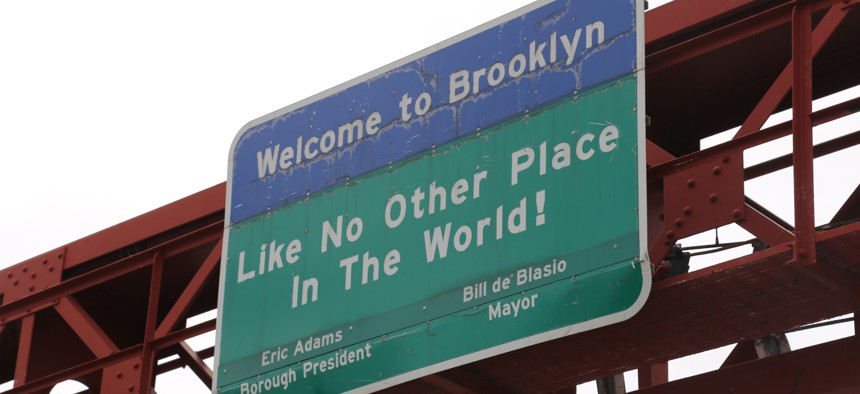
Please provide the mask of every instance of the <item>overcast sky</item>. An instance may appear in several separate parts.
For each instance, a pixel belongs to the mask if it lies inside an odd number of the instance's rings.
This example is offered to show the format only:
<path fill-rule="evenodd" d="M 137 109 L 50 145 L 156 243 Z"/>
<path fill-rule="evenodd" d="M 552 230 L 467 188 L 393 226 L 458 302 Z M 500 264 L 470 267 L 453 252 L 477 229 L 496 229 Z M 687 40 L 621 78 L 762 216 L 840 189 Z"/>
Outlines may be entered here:
<path fill-rule="evenodd" d="M 11 265 L 226 180 L 228 147 L 237 131 L 251 120 L 380 67 L 527 4 L 529 0 L 459 1 L 446 0 L 420 4 L 406 1 L 279 2 L 275 1 L 225 2 L 221 1 L 145 2 L 88 1 L 8 2 L 0 3 L 0 109 L 0 129 L 4 138 L 0 146 L 0 169 L 3 175 L 0 236 L 0 266 Z"/>
<path fill-rule="evenodd" d="M 440 0 L 425 2 L 372 0 L 311 2 L 263 1 L 155 1 L 141 2 L 93 1 L 5 1 L 0 4 L 0 110 L 0 172 L 3 181 L 0 202 L 0 268 L 12 265 L 226 180 L 228 149 L 235 134 L 249 121 L 385 65 L 530 3 L 526 0 Z M 651 0 L 652 8 L 666 2 Z"/>

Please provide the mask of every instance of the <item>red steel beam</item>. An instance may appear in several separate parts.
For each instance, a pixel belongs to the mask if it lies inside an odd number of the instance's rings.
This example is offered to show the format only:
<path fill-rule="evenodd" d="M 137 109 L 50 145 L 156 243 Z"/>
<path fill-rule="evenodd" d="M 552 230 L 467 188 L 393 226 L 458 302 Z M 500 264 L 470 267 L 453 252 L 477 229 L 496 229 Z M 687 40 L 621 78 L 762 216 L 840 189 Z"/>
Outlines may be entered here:
<path fill-rule="evenodd" d="M 173 360 L 166 362 L 158 364 L 155 369 L 155 373 L 158 375 L 177 369 L 187 366 L 187 362 L 180 357 Z M 200 359 L 205 360 L 209 358 L 214 357 L 214 346 L 212 346 L 195 353 Z M 175 354 L 179 357 L 178 353 Z"/>
<path fill-rule="evenodd" d="M 838 223 L 854 219 L 860 217 L 860 185 L 858 185 L 842 206 L 833 217 L 831 221 L 833 223 Z"/>
<path fill-rule="evenodd" d="M 477 394 L 477 391 L 470 389 L 450 380 L 449 380 L 438 374 L 421 377 L 421 380 L 441 390 L 445 393 L 466 394 Z"/>
<path fill-rule="evenodd" d="M 789 241 L 792 237 L 785 227 L 748 203 L 736 208 L 733 220 L 764 242 L 770 244 L 777 244 Z M 685 227 L 673 228 L 669 220 L 663 219 L 663 227 L 664 231 L 657 236 L 650 240 L 649 253 L 653 265 L 659 269 L 663 257 L 671 250 L 671 245 L 679 239 L 699 232 L 696 227 L 689 229 Z M 724 164 L 729 163 L 729 157 L 733 156 L 740 159 L 742 151 L 725 151 L 723 156 L 708 157 L 711 160 L 704 160 L 700 157 L 690 161 L 676 160 L 671 161 L 675 167 L 685 168 L 670 173 L 674 175 L 684 172 L 701 175 L 701 167 L 713 160 L 718 160 Z M 726 194 L 735 193 L 743 193 L 743 179 L 734 179 L 740 184 L 730 183 L 731 187 L 720 186 Z M 699 215 L 710 221 L 713 228 L 727 223 L 725 219 L 717 216 Z M 654 144 L 649 144 L 650 149 L 660 152 L 663 158 L 673 157 L 669 153 L 664 151 Z M 649 173 L 668 169 L 672 167 L 658 166 L 648 170 L 650 179 L 655 179 Z M 663 184 L 663 196 L 668 196 L 672 192 L 666 180 Z M 690 175 L 687 182 L 691 188 L 696 177 L 705 181 L 709 178 Z M 669 179 L 667 175 L 659 179 Z M 663 206 L 664 211 L 671 208 Z M 654 274 L 660 276 L 661 271 Z M 678 179 L 678 175 L 671 178 Z M 717 198 L 716 193 L 711 196 Z"/>
<path fill-rule="evenodd" d="M 737 224 L 754 235 L 761 241 L 769 245 L 779 244 L 793 240 L 793 228 L 772 213 L 768 211 L 751 199 L 747 197 L 745 200 L 745 218 Z"/>
<path fill-rule="evenodd" d="M 705 2 L 697 0 L 676 0 L 663 6 L 648 11 L 646 20 L 647 26 L 645 33 L 646 44 L 665 40 L 682 32 L 688 31 L 701 26 L 711 21 L 758 3 L 758 0 L 734 0 Z"/>
<path fill-rule="evenodd" d="M 160 245 L 134 255 L 103 266 L 76 277 L 66 280 L 59 284 L 48 288 L 25 298 L 0 305 L 0 319 L 22 313 L 27 313 L 27 309 L 33 309 L 57 299 L 71 295 L 93 286 L 143 268 L 149 266 L 155 253 L 161 251 L 165 258 L 175 255 L 219 238 L 222 234 L 223 222 L 216 222 L 186 234 Z"/>
<path fill-rule="evenodd" d="M 454 385 L 453 387 L 460 387 L 467 391 L 461 392 L 484 393 L 494 393 L 503 394 L 510 393 L 512 394 L 517 392 L 510 388 L 494 381 L 467 368 L 457 368 L 441 372 L 435 375 Z M 439 381 L 431 378 L 428 382 L 432 380 Z"/>
<path fill-rule="evenodd" d="M 805 66 L 792 60 L 785 67 L 782 72 L 762 98 L 738 131 L 735 138 L 759 131 L 788 93 L 792 86 L 792 76 L 803 70 Z M 803 50 L 800 54 L 794 52 L 797 48 L 793 45 L 792 59 L 801 59 L 809 62 L 810 93 L 808 98 L 811 106 L 811 61 L 817 54 L 839 25 L 847 14 L 848 10 L 842 4 L 836 3 L 830 9 L 811 34 L 807 32 L 792 34 L 802 34 L 802 37 L 795 37 L 795 39 L 802 39 Z M 796 12 L 793 13 L 792 22 L 793 27 L 798 22 L 803 22 L 811 30 L 811 5 L 804 5 L 805 13 L 809 15 L 801 21 L 794 21 Z"/>
<path fill-rule="evenodd" d="M 847 301 L 856 305 L 860 306 L 860 282 L 852 275 L 848 275 L 845 271 L 825 262 L 817 262 L 814 264 L 790 264 L 791 267 L 805 276 L 826 286 L 831 291 Z"/>
<path fill-rule="evenodd" d="M 51 388 L 56 384 L 63 381 L 80 377 L 136 357 L 140 357 L 143 351 L 143 344 L 139 344 L 109 355 L 89 361 L 67 369 L 29 382 L 23 385 L 18 385 L 3 394 L 23 394 Z M 177 344 L 180 342 L 214 330 L 216 325 L 216 320 L 212 319 L 188 328 L 175 331 L 161 338 L 157 338 L 151 342 L 153 352 Z"/>
<path fill-rule="evenodd" d="M 672 155 L 656 144 L 650 140 L 646 140 L 646 159 L 648 166 L 652 167 L 676 160 L 675 156 Z"/>
<path fill-rule="evenodd" d="M 157 324 L 159 300 L 160 298 L 164 260 L 161 253 L 156 253 L 153 260 L 148 303 L 144 333 L 140 378 L 139 389 L 141 394 L 150 394 L 155 378 L 153 372 L 155 357 L 153 348 L 151 343 L 155 336 L 155 329 Z"/>
<path fill-rule="evenodd" d="M 648 154 L 659 151 L 664 152 L 652 163 L 652 158 L 648 158 L 649 164 L 653 166 L 648 169 L 648 182 L 659 180 L 669 175 L 693 168 L 700 163 L 715 160 L 734 153 L 739 153 L 747 149 L 791 135 L 792 131 L 791 120 L 767 128 L 755 133 L 748 134 L 709 148 L 687 154 L 676 158 L 649 141 L 649 147 Z M 811 114 L 812 126 L 818 126 L 855 113 L 860 105 L 860 97 L 858 97 L 815 112 Z"/>
<path fill-rule="evenodd" d="M 31 353 L 34 327 L 35 315 L 27 315 L 21 319 L 19 339 L 18 352 L 16 359 L 16 364 L 14 376 L 14 383 L 15 387 L 22 386 L 28 382 L 27 374 L 30 362 L 30 357 Z"/>
<path fill-rule="evenodd" d="M 815 263 L 814 185 L 813 174 L 813 163 L 814 159 L 812 133 L 812 125 L 810 117 L 812 110 L 812 61 L 818 49 L 813 49 L 812 36 L 812 7 L 809 2 L 797 2 L 792 15 L 792 105 L 794 170 L 795 247 L 793 253 L 793 261 L 802 264 Z M 844 16 L 846 12 L 840 12 L 839 16 Z"/>
<path fill-rule="evenodd" d="M 199 354 L 192 349 L 186 342 L 183 341 L 178 343 L 179 349 L 179 357 L 184 360 L 189 367 L 202 382 L 207 387 L 212 387 L 213 379 L 213 372 L 203 361 Z"/>
<path fill-rule="evenodd" d="M 638 369 L 638 379 L 639 389 L 667 383 L 668 381 L 668 362 L 660 362 Z"/>
<path fill-rule="evenodd" d="M 860 144 L 860 130 L 853 132 L 821 143 L 813 146 L 813 154 L 814 158 L 822 157 Z M 747 181 L 793 166 L 793 154 L 787 154 L 746 168 L 744 172 L 744 178 Z"/>
<path fill-rule="evenodd" d="M 839 389 L 849 389 L 856 390 L 860 389 L 860 347 L 860 340 L 854 336 L 754 361 L 739 364 L 707 373 L 675 381 L 662 385 L 641 389 L 636 393 L 647 394 L 676 394 L 696 393 L 700 394 L 719 393 L 818 393 L 833 392 Z"/>
<path fill-rule="evenodd" d="M 223 211 L 226 192 L 225 183 L 221 183 L 162 207 L 78 240 L 68 245 L 64 267 L 68 269 L 127 246 L 152 237 L 174 228 L 180 227 L 201 219 Z"/>
<path fill-rule="evenodd" d="M 102 329 L 72 296 L 68 296 L 60 299 L 55 308 L 61 316 L 96 357 L 103 357 L 119 350 L 114 343 Z"/>
<path fill-rule="evenodd" d="M 719 368 L 722 369 L 742 363 L 756 360 L 758 357 L 755 347 L 754 340 L 748 339 L 737 343 Z"/>
<path fill-rule="evenodd" d="M 175 328 L 180 318 L 185 315 L 202 290 L 204 286 L 217 270 L 221 257 L 221 252 L 223 239 L 219 239 L 200 268 L 199 268 L 174 305 L 169 311 L 155 332 L 155 337 L 162 337 Z"/>
<path fill-rule="evenodd" d="M 779 5 L 715 30 L 711 30 L 690 40 L 684 41 L 676 45 L 650 53 L 647 57 L 647 71 L 652 72 L 657 72 L 698 57 L 704 54 L 709 53 L 743 39 L 769 30 L 786 23 L 790 17 L 791 5 L 786 3 Z"/>

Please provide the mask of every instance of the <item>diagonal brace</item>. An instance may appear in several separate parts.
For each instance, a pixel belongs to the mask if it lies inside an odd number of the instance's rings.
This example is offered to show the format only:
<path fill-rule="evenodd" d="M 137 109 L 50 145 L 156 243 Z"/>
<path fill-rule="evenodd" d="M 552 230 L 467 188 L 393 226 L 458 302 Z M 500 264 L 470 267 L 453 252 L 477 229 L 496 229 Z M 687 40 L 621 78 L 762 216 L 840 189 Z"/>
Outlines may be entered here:
<path fill-rule="evenodd" d="M 165 335 L 175 328 L 179 320 L 188 310 L 199 295 L 208 280 L 216 270 L 215 269 L 220 261 L 223 240 L 219 239 L 201 266 L 194 275 L 189 283 L 185 288 L 175 304 L 171 308 L 155 332 L 156 339 Z"/>
<path fill-rule="evenodd" d="M 68 296 L 60 299 L 55 309 L 96 357 L 103 357 L 118 351 L 119 349 L 109 337 L 102 329 L 72 296 Z"/>

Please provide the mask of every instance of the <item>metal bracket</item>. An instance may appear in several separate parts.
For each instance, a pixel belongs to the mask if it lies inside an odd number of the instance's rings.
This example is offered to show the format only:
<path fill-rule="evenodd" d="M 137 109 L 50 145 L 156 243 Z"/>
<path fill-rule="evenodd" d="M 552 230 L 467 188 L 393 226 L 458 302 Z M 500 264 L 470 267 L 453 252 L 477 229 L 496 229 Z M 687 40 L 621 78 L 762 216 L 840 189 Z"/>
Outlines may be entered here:
<path fill-rule="evenodd" d="M 61 282 L 65 253 L 65 246 L 0 271 L 0 294 L 2 294 L 1 306 L 30 296 Z M 19 313 L 0 318 L 0 324 L 4 323 L 4 320 L 13 320 L 57 304 L 57 299 Z"/>
<path fill-rule="evenodd" d="M 133 358 L 104 368 L 102 375 L 101 387 L 101 391 L 107 393 L 140 393 L 139 385 L 140 381 L 141 361 L 139 358 Z"/>
<path fill-rule="evenodd" d="M 744 218 L 745 210 L 743 183 L 743 159 L 741 154 L 732 154 L 666 177 L 664 183 L 664 234 L 667 243 L 673 243 L 678 239 L 705 231 L 714 227 L 738 221 Z"/>

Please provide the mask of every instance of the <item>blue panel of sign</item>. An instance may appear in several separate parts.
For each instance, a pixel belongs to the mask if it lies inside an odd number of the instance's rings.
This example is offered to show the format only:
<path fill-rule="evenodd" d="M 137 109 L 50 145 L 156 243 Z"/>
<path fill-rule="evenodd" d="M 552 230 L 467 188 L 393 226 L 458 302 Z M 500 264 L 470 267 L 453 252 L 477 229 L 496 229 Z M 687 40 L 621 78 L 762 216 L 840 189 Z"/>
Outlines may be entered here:
<path fill-rule="evenodd" d="M 479 28 L 370 74 L 272 114 L 248 125 L 237 135 L 231 154 L 230 225 L 241 222 L 369 172 L 528 112 L 539 107 L 628 74 L 636 69 L 635 1 L 572 0 L 551 2 L 523 14 L 512 14 L 509 20 Z M 331 58 L 323 61 L 339 61 L 334 51 Z M 619 7 L 628 7 L 630 12 L 619 12 Z"/>

